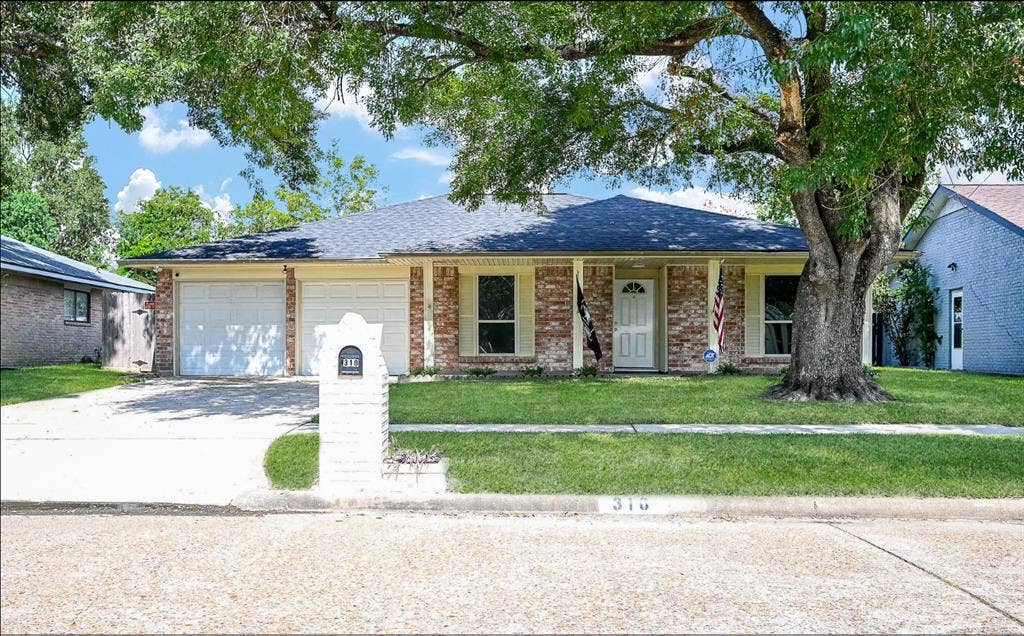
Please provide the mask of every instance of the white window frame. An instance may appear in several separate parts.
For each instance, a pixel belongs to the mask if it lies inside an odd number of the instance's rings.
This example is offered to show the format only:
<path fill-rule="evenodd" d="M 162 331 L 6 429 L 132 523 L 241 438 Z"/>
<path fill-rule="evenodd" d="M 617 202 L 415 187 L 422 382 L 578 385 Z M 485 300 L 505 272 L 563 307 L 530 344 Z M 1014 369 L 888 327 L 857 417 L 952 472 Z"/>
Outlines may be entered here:
<path fill-rule="evenodd" d="M 759 346 L 761 351 L 762 357 L 773 358 L 791 358 L 792 353 L 774 353 L 770 354 L 765 352 L 765 336 L 766 330 L 765 325 L 770 324 L 793 324 L 793 320 L 768 320 L 766 317 L 766 304 L 765 281 L 767 277 L 794 277 L 799 278 L 799 275 L 779 273 L 781 274 L 764 274 L 760 276 L 761 290 L 760 297 L 761 301 L 760 314 L 761 318 L 760 325 L 760 341 Z"/>
<path fill-rule="evenodd" d="M 512 272 L 504 273 L 491 273 L 475 274 L 473 278 L 474 284 L 474 323 L 476 327 L 475 356 L 480 357 L 497 357 L 518 356 L 520 351 L 519 317 L 520 311 L 519 295 L 520 291 L 520 281 L 519 274 Z M 479 278 L 484 277 L 513 277 L 513 302 L 514 320 L 507 320 L 479 319 Z M 487 353 L 480 351 L 480 324 L 507 324 L 512 322 L 514 330 L 514 347 L 511 353 Z"/>

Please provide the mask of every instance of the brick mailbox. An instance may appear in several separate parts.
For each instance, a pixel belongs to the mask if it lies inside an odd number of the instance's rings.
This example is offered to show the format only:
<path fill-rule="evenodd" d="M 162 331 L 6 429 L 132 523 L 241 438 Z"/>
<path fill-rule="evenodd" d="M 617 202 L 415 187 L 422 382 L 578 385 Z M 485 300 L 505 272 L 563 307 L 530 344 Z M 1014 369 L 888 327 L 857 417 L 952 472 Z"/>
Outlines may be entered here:
<path fill-rule="evenodd" d="M 315 327 L 316 338 L 320 342 L 319 413 L 320 447 L 320 490 L 327 495 L 343 496 L 378 492 L 383 489 L 382 463 L 387 452 L 389 433 L 388 406 L 388 372 L 381 350 L 382 324 L 367 324 L 359 314 L 347 313 L 337 325 Z"/>

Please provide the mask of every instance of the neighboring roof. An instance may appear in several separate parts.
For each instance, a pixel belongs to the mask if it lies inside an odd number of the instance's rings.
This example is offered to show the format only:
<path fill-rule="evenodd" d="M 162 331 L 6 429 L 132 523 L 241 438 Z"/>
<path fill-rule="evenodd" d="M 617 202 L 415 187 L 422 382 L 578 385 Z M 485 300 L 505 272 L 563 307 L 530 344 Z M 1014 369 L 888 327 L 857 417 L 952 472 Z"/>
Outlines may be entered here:
<path fill-rule="evenodd" d="M 5 236 L 0 236 L 0 269 L 90 286 L 129 292 L 153 292 L 155 288 L 144 283 L 77 261 Z"/>
<path fill-rule="evenodd" d="M 170 260 L 276 260 L 309 259 L 350 260 L 375 259 L 394 254 L 693 252 L 805 252 L 807 248 L 801 231 L 797 228 L 622 196 L 597 201 L 573 195 L 555 194 L 542 197 L 548 211 L 541 213 L 519 206 L 499 203 L 488 197 L 479 209 L 473 212 L 440 196 L 266 233 L 147 255 L 125 261 L 156 262 Z"/>
<path fill-rule="evenodd" d="M 949 185 L 944 187 L 956 194 L 959 198 L 969 200 L 1019 227 L 1024 229 L 1024 184 L 994 184 L 992 185 Z"/>
<path fill-rule="evenodd" d="M 931 219 L 927 225 L 908 232 L 904 239 L 905 248 L 914 249 L 926 233 L 935 219 L 939 217 L 949 200 L 953 199 L 966 209 L 972 210 L 990 219 L 1016 233 L 1024 236 L 1024 184 L 998 184 L 986 185 L 964 184 L 953 184 L 937 186 L 921 214 Z"/>

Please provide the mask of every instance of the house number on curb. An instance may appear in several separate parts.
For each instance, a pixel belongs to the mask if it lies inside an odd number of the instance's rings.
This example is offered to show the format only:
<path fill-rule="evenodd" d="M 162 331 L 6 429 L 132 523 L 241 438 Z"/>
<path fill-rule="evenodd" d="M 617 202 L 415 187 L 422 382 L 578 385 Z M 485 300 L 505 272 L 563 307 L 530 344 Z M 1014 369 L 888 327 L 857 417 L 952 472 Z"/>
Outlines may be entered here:
<path fill-rule="evenodd" d="M 345 346 L 339 351 L 338 370 L 338 374 L 343 375 L 362 376 L 363 372 L 363 356 L 361 351 L 358 347 L 352 346 Z"/>
<path fill-rule="evenodd" d="M 646 497 L 612 497 L 610 509 L 614 512 L 646 512 L 649 508 L 649 504 Z"/>

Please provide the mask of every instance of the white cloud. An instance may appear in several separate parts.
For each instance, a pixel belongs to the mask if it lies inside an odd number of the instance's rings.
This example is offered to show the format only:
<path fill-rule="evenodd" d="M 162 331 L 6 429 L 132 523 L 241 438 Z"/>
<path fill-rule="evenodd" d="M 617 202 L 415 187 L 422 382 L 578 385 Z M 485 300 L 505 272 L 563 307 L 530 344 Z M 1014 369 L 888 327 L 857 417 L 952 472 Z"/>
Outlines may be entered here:
<path fill-rule="evenodd" d="M 223 192 L 226 188 L 232 181 L 232 177 L 228 177 L 221 182 L 219 189 L 219 191 Z"/>
<path fill-rule="evenodd" d="M 667 64 L 670 58 L 666 57 L 653 58 L 653 63 L 649 58 L 645 58 L 642 62 L 644 65 L 633 75 L 633 80 L 640 88 L 646 92 L 658 88 L 666 70 Z"/>
<path fill-rule="evenodd" d="M 161 186 L 154 173 L 150 169 L 138 168 L 130 175 L 128 183 L 118 193 L 114 208 L 119 213 L 130 213 L 136 211 L 141 202 L 151 199 Z"/>
<path fill-rule="evenodd" d="M 416 161 L 434 166 L 445 166 L 449 165 L 451 161 L 451 157 L 445 154 L 423 148 L 416 148 L 408 147 L 399 150 L 391 155 L 392 159 Z"/>
<path fill-rule="evenodd" d="M 185 120 L 178 120 L 178 128 L 166 128 L 163 119 L 157 109 L 147 107 L 142 110 L 144 121 L 139 136 L 140 144 L 145 148 L 156 153 L 164 153 L 172 151 L 180 147 L 195 148 L 203 145 L 211 140 L 211 135 L 206 131 L 192 126 Z"/>
<path fill-rule="evenodd" d="M 939 174 L 940 182 L 944 184 L 981 184 L 992 185 L 1012 183 L 1019 183 L 1009 179 L 1007 173 L 1003 171 L 987 172 L 975 172 L 969 179 L 959 166 L 955 166 L 939 165 Z"/>
<path fill-rule="evenodd" d="M 204 186 L 200 184 L 193 189 L 193 190 L 200 199 L 203 205 L 211 209 L 218 214 L 222 221 L 227 222 L 230 218 L 230 213 L 236 208 L 231 201 L 231 197 L 229 193 L 216 194 L 210 199 L 206 193 Z"/>
<path fill-rule="evenodd" d="M 453 180 L 455 176 L 453 172 L 447 171 L 438 177 L 438 184 L 450 185 Z"/>
<path fill-rule="evenodd" d="M 740 198 L 717 193 L 698 186 L 683 188 L 670 193 L 664 193 L 644 187 L 637 187 L 632 189 L 630 194 L 638 198 L 685 207 L 706 210 L 750 218 L 756 218 L 756 210 L 752 203 Z"/>
<path fill-rule="evenodd" d="M 372 93 L 366 85 L 353 92 L 348 86 L 339 94 L 331 95 L 322 97 L 315 102 L 315 107 L 330 116 L 340 118 L 351 118 L 358 122 L 367 130 L 373 130 L 369 112 L 364 104 L 364 100 Z"/>

